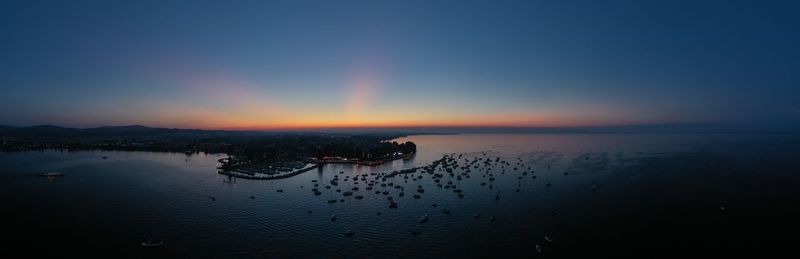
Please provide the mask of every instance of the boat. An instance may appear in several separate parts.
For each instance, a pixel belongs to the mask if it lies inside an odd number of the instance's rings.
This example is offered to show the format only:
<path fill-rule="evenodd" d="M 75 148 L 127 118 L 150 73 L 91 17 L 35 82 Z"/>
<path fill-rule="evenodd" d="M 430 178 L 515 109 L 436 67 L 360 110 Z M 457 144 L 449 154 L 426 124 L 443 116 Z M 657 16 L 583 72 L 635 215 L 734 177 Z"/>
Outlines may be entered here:
<path fill-rule="evenodd" d="M 49 172 L 41 174 L 41 176 L 46 177 L 60 177 L 65 176 L 65 174 L 60 172 Z"/>
<path fill-rule="evenodd" d="M 421 223 L 427 222 L 429 219 L 428 215 L 426 214 L 422 216 L 419 221 Z"/>
<path fill-rule="evenodd" d="M 141 243 L 141 246 L 147 248 L 155 247 L 159 247 L 164 245 L 164 243 L 163 241 L 155 240 L 148 240 Z"/>

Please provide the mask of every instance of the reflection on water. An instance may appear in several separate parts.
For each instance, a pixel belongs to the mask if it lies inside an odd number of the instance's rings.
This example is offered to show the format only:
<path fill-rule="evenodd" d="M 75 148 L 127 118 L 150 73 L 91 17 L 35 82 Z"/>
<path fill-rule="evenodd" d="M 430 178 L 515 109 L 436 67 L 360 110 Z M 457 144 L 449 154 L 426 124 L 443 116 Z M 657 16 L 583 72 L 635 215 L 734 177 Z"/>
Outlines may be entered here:
<path fill-rule="evenodd" d="M 770 254 L 788 251 L 797 227 L 796 159 L 800 153 L 800 143 L 795 135 L 625 134 L 482 134 L 474 135 L 428 135 L 407 137 L 418 145 L 418 154 L 410 160 L 402 160 L 375 167 L 333 164 L 287 179 L 264 181 L 237 179 L 215 173 L 218 155 L 133 152 L 24 152 L 0 154 L 0 192 L 5 215 L 12 226 L 13 246 L 45 242 L 55 249 L 5 250 L 8 255 L 61 255 L 67 253 L 97 253 L 136 257 L 182 256 L 187 257 L 454 257 L 458 256 L 479 257 L 588 254 L 603 255 L 684 255 L 695 253 L 714 255 Z M 446 154 L 453 154 L 458 164 L 451 176 L 446 173 L 438 184 L 431 175 L 421 173 L 388 179 L 384 183 L 376 174 L 429 164 Z M 143 249 L 139 244 L 146 239 L 165 240 L 165 248 Z M 38 175 L 51 171 L 64 172 L 65 176 L 51 180 Z M 417 200 L 412 196 L 420 186 L 424 191 Z M 461 199 L 454 190 L 447 182 L 463 191 Z M 371 180 L 376 181 L 371 191 L 366 188 Z M 330 181 L 338 176 L 338 185 L 331 186 Z M 398 208 L 390 208 L 390 196 Z"/>

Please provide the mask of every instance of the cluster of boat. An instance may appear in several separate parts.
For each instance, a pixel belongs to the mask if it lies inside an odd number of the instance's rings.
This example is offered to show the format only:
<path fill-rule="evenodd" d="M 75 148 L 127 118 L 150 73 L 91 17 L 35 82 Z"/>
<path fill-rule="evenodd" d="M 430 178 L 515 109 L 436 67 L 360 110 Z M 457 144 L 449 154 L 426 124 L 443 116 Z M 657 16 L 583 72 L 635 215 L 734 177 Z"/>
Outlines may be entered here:
<path fill-rule="evenodd" d="M 388 172 L 374 172 L 352 175 L 345 175 L 344 170 L 339 172 L 323 186 L 318 180 L 311 180 L 312 187 L 310 192 L 319 197 L 325 189 L 330 194 L 341 193 L 342 197 L 338 198 L 331 197 L 328 201 L 330 203 L 345 202 L 347 197 L 353 197 L 357 200 L 363 200 L 368 193 L 385 196 L 389 209 L 397 209 L 401 203 L 392 194 L 403 198 L 406 194 L 406 186 L 411 182 L 423 181 L 426 177 L 432 180 L 436 187 L 449 190 L 459 198 L 464 198 L 465 191 L 458 186 L 464 180 L 473 177 L 480 177 L 479 186 L 493 190 L 496 179 L 507 174 L 516 176 L 518 182 L 516 192 L 521 191 L 521 181 L 525 178 L 538 179 L 531 166 L 523 162 L 521 158 L 511 162 L 504 160 L 499 157 L 489 158 L 485 152 L 480 156 L 468 158 L 461 154 L 448 154 L 426 166 L 416 167 Z M 416 226 L 412 227 L 410 233 L 415 236 L 422 234 L 422 225 L 431 219 L 427 213 L 420 217 Z M 422 184 L 413 184 L 411 196 L 415 199 L 421 199 L 426 191 Z M 162 247 L 165 242 L 158 240 L 148 240 L 141 243 L 142 248 Z M 41 173 L 41 176 L 50 178 L 66 176 L 63 172 L 54 172 Z M 348 229 L 344 234 L 349 237 L 355 236 L 356 232 Z M 495 201 L 500 201 L 500 191 L 493 191 Z M 553 241 L 551 237 L 544 235 L 544 240 L 547 244 Z M 452 212 L 447 208 L 442 208 L 441 212 L 446 215 Z M 541 253 L 542 249 L 540 244 L 536 244 L 535 249 Z M 473 215 L 476 219 L 482 217 L 481 213 L 477 212 Z M 497 218 L 489 215 L 488 220 L 493 223 Z M 593 184 L 589 189 L 593 191 L 599 187 Z M 330 221 L 337 221 L 337 216 L 333 215 Z M 432 207 L 440 207 L 438 203 L 432 203 Z M 548 182 L 544 186 L 549 187 L 553 185 Z M 348 185 L 344 190 L 339 185 Z M 284 192 L 281 188 L 277 192 Z M 564 172 L 565 177 L 569 173 Z"/>
<path fill-rule="evenodd" d="M 486 188 L 492 193 L 496 202 L 500 200 L 500 191 L 495 189 L 494 184 L 497 179 L 502 176 L 514 176 L 518 182 L 515 192 L 520 192 L 522 187 L 522 180 L 526 178 L 537 179 L 537 175 L 532 166 L 526 163 L 520 158 L 508 161 L 497 157 L 490 158 L 484 151 L 481 156 L 467 157 L 463 154 L 448 154 L 426 166 L 416 167 L 388 172 L 373 172 L 346 176 L 344 171 L 340 171 L 324 184 L 316 180 L 311 180 L 312 187 L 311 192 L 318 197 L 325 192 L 331 195 L 327 203 L 336 203 L 345 202 L 347 197 L 353 197 L 357 200 L 363 200 L 368 193 L 385 196 L 390 209 L 396 209 L 400 207 L 400 202 L 396 197 L 405 197 L 407 188 L 412 190 L 410 195 L 415 199 L 421 199 L 426 191 L 423 184 L 416 184 L 412 182 L 421 182 L 426 178 L 431 179 L 437 188 L 449 190 L 459 198 L 464 198 L 465 192 L 459 185 L 463 180 L 473 177 L 480 177 L 479 186 Z M 422 225 L 431 219 L 427 213 L 420 217 L 416 226 L 412 227 L 410 233 L 415 236 L 422 234 Z M 345 235 L 349 237 L 356 235 L 354 230 L 346 230 Z M 447 208 L 441 208 L 441 212 L 446 215 L 452 212 Z M 494 216 L 487 216 L 488 221 L 493 222 L 498 219 Z M 545 236 L 544 243 L 552 242 L 552 238 Z M 536 250 L 541 252 L 542 245 L 536 243 Z M 472 215 L 476 218 L 481 218 L 482 214 L 478 212 Z M 543 183 L 543 187 L 551 187 L 552 183 Z M 336 221 L 337 217 L 333 215 L 330 221 Z M 589 189 L 594 190 L 599 186 L 593 185 Z M 440 207 L 438 203 L 433 203 L 432 207 Z M 335 193 L 340 193 L 341 197 L 336 198 Z M 570 175 L 564 171 L 563 176 Z M 339 187 L 347 184 L 346 188 Z"/>

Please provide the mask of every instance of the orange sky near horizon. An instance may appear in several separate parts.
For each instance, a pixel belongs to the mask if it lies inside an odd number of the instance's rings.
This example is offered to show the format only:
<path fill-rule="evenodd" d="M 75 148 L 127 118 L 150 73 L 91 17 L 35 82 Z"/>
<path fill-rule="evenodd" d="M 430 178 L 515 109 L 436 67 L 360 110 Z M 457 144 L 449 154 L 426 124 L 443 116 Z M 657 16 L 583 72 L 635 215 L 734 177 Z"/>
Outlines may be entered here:
<path fill-rule="evenodd" d="M 610 121 L 601 114 L 574 115 L 567 112 L 536 112 L 526 111 L 475 113 L 461 113 L 452 110 L 427 108 L 383 110 L 379 109 L 354 111 L 345 109 L 321 109 L 317 112 L 317 107 L 301 109 L 281 108 L 268 108 L 246 105 L 223 110 L 206 107 L 171 104 L 155 105 L 152 111 L 137 114 L 151 114 L 147 117 L 135 118 L 127 117 L 118 121 L 95 122 L 94 124 L 125 125 L 132 123 L 158 127 L 239 130 L 275 130 L 329 128 L 380 128 L 403 127 L 573 127 L 646 124 L 646 120 L 624 120 Z M 157 113 L 158 110 L 170 112 Z"/>

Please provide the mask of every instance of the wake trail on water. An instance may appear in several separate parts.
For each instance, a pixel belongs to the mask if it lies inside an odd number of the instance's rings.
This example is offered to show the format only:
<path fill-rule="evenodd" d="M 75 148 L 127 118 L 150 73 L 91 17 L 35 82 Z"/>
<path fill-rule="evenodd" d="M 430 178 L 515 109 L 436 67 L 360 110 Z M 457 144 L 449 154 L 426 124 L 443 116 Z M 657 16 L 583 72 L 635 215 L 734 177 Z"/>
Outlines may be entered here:
<path fill-rule="evenodd" d="M 190 195 L 190 196 L 201 197 L 206 199 L 215 200 L 216 200 L 215 197 L 210 195 L 192 191 L 180 187 L 172 186 L 171 185 L 170 189 L 174 190 L 174 191 Z"/>

